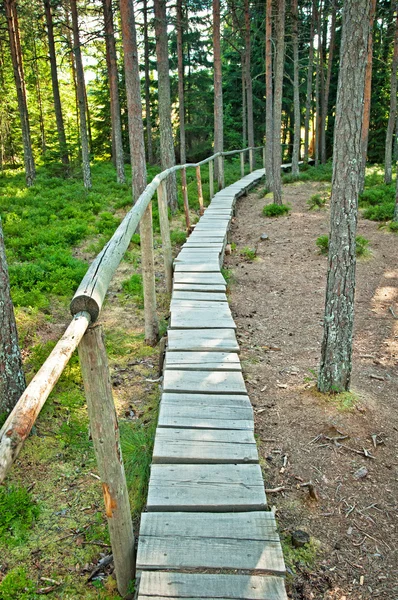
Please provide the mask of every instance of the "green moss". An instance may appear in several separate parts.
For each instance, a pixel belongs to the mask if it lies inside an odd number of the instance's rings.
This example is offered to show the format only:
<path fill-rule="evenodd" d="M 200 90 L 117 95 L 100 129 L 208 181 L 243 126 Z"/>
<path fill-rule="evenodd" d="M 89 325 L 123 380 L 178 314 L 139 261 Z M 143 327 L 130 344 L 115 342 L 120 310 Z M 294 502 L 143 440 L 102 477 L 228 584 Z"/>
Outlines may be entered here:
<path fill-rule="evenodd" d="M 317 555 L 319 552 L 320 546 L 318 542 L 311 537 L 309 543 L 300 548 L 295 548 L 292 544 L 291 535 L 281 535 L 281 541 L 284 558 L 286 565 L 294 574 L 298 568 L 312 568 L 315 562 Z"/>
<path fill-rule="evenodd" d="M 24 568 L 18 567 L 8 572 L 0 584 L 0 600 L 37 600 L 41 597 L 35 593 L 36 585 L 28 576 Z"/>
<path fill-rule="evenodd" d="M 131 296 L 134 301 L 139 307 L 143 308 L 144 302 L 144 297 L 143 286 L 142 275 L 138 273 L 134 273 L 129 279 L 122 282 L 122 287 L 124 292 Z"/>
<path fill-rule="evenodd" d="M 39 507 L 33 499 L 30 493 L 24 487 L 17 485 L 0 486 L 0 544 L 4 544 L 7 546 L 17 546 L 23 544 L 26 540 L 29 529 L 31 528 L 39 514 Z"/>

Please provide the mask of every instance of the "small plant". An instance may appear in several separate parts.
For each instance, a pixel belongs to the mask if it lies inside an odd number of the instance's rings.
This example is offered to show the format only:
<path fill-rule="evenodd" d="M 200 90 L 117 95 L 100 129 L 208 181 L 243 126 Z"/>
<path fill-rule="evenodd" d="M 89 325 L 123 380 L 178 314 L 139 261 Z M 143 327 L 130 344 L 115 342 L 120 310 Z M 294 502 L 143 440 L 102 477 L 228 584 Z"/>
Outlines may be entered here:
<path fill-rule="evenodd" d="M 309 543 L 299 548 L 294 548 L 291 537 L 292 536 L 288 535 L 281 538 L 283 553 L 286 564 L 293 573 L 296 573 L 296 569 L 305 567 L 310 568 L 313 566 L 319 551 L 319 542 L 311 538 Z"/>
<path fill-rule="evenodd" d="M 233 274 L 232 270 L 224 267 L 222 267 L 221 270 L 221 272 L 226 282 L 226 283 L 228 287 L 233 280 Z"/>
<path fill-rule="evenodd" d="M 0 486 L 0 542 L 10 546 L 16 546 L 24 542 L 28 531 L 31 527 L 39 514 L 39 507 L 34 501 L 29 493 L 24 487 L 11 485 L 8 487 Z"/>
<path fill-rule="evenodd" d="M 360 257 L 361 256 L 366 256 L 369 254 L 369 250 L 368 246 L 370 241 L 360 235 L 356 237 L 356 256 Z M 318 237 L 316 241 L 316 245 L 317 245 L 321 254 L 327 255 L 329 248 L 329 236 L 325 234 Z"/>
<path fill-rule="evenodd" d="M 187 238 L 185 231 L 176 230 L 172 230 L 170 233 L 171 243 L 174 245 L 180 245 L 184 244 Z"/>
<path fill-rule="evenodd" d="M 263 215 L 269 217 L 278 217 L 283 215 L 289 213 L 290 209 L 289 205 L 284 204 L 280 205 L 273 203 L 265 206 L 264 205 L 263 211 Z"/>
<path fill-rule="evenodd" d="M 256 257 L 256 249 L 253 249 L 248 247 L 244 247 L 240 252 L 240 255 L 250 261 L 253 261 Z"/>
<path fill-rule="evenodd" d="M 389 223 L 389 227 L 390 231 L 394 232 L 398 232 L 398 222 L 396 221 L 392 221 Z"/>
<path fill-rule="evenodd" d="M 142 307 L 144 301 L 143 292 L 143 288 L 142 275 L 138 273 L 134 273 L 129 279 L 122 282 L 123 291 L 133 297 L 133 299 L 137 304 L 138 306 Z"/>
<path fill-rule="evenodd" d="M 327 199 L 326 196 L 322 196 L 321 194 L 314 194 L 307 200 L 307 204 L 309 208 L 309 210 L 316 209 L 320 209 L 324 207 Z"/>
<path fill-rule="evenodd" d="M 316 243 L 316 244 L 319 249 L 321 254 L 325 254 L 325 256 L 328 252 L 329 246 L 329 239 L 328 235 L 322 235 L 317 238 Z"/>

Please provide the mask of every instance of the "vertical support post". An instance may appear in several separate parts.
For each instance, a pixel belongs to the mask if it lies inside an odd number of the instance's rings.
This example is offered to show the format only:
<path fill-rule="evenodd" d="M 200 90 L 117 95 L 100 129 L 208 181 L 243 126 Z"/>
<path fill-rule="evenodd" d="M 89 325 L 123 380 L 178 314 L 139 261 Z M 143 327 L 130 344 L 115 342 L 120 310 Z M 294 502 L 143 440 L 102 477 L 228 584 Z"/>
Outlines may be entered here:
<path fill-rule="evenodd" d="M 166 181 L 162 181 L 159 185 L 157 192 L 160 225 L 162 241 L 166 286 L 167 292 L 171 294 L 172 290 L 173 262 L 168 215 L 167 196 L 167 192 Z M 185 180 L 185 188 L 186 186 L 186 178 Z M 189 221 L 189 213 L 188 215 L 188 223 Z"/>
<path fill-rule="evenodd" d="M 184 207 L 185 217 L 187 230 L 189 233 L 191 226 L 190 224 L 189 205 L 187 187 L 186 169 L 185 166 L 182 170 L 181 174 L 182 190 Z"/>
<path fill-rule="evenodd" d="M 250 147 L 249 150 L 249 163 L 250 173 L 253 172 L 254 164 L 254 151 L 253 147 Z"/>
<path fill-rule="evenodd" d="M 240 162 L 241 178 L 243 178 L 245 174 L 245 156 L 244 158 L 245 151 L 241 151 L 240 154 Z"/>
<path fill-rule="evenodd" d="M 263 166 L 265 172 L 266 169 L 266 148 L 264 145 L 263 150 Z"/>
<path fill-rule="evenodd" d="M 90 423 L 90 427 L 99 473 L 101 479 L 118 589 L 121 596 L 126 596 L 135 574 L 134 549 L 134 537 L 128 493 L 120 445 L 119 431 L 115 407 L 113 400 L 108 364 L 102 329 L 99 324 L 87 330 L 78 348 Z"/>
<path fill-rule="evenodd" d="M 210 159 L 209 164 L 209 184 L 210 202 L 214 196 L 214 161 Z"/>
<path fill-rule="evenodd" d="M 150 202 L 142 217 L 140 223 L 140 232 L 141 260 L 143 283 L 144 301 L 145 337 L 145 343 L 153 347 L 157 344 L 159 337 L 159 324 L 156 309 L 156 299 L 155 276 L 154 266 L 153 237 L 152 204 Z"/>
<path fill-rule="evenodd" d="M 224 170 L 224 157 L 221 153 L 218 159 L 218 189 L 219 191 L 225 187 Z"/>
<path fill-rule="evenodd" d="M 200 210 L 201 217 L 204 213 L 203 192 L 202 189 L 201 173 L 201 169 L 199 164 L 196 168 L 197 190 L 198 188 L 198 198 Z"/>

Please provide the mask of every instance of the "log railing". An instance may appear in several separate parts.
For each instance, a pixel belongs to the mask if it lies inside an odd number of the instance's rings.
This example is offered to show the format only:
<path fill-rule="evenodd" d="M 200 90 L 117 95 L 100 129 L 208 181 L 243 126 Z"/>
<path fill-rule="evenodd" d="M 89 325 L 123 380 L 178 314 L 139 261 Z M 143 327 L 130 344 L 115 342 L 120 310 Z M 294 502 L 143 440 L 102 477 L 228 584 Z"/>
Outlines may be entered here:
<path fill-rule="evenodd" d="M 244 176 L 245 154 L 249 153 L 250 173 L 254 167 L 254 152 L 264 148 L 260 146 L 219 153 L 197 163 L 178 165 L 168 169 L 155 176 L 122 221 L 111 238 L 90 265 L 71 302 L 72 320 L 64 334 L 22 395 L 0 431 L 0 483 L 2 483 L 21 449 L 49 395 L 52 391 L 74 352 L 78 347 L 90 423 L 90 429 L 102 484 L 118 587 L 122 596 L 127 594 L 130 582 L 134 575 L 134 538 L 115 409 L 113 403 L 108 364 L 101 326 L 96 324 L 110 283 L 153 196 L 157 192 L 166 284 L 167 291 L 172 292 L 172 253 L 168 215 L 166 180 L 172 173 L 181 170 L 182 191 L 187 230 L 191 227 L 189 213 L 186 170 L 193 167 L 196 171 L 196 176 L 200 214 L 204 212 L 201 170 L 202 165 L 209 164 L 210 201 L 214 195 L 215 160 L 219 161 L 218 173 L 224 173 L 223 162 L 225 157 L 240 154 L 241 176 Z M 154 287 L 154 275 L 146 280 Z"/>

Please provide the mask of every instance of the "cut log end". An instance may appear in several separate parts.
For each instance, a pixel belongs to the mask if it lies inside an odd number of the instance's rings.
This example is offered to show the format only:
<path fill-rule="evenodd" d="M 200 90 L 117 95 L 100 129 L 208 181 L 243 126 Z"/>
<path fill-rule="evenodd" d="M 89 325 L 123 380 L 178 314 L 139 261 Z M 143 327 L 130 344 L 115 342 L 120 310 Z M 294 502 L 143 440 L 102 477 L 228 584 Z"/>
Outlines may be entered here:
<path fill-rule="evenodd" d="M 74 316 L 80 312 L 84 311 L 89 313 L 91 318 L 91 323 L 94 323 L 98 318 L 100 311 L 101 307 L 93 297 L 86 295 L 83 294 L 74 296 L 71 302 L 70 307 L 71 314 Z"/>

